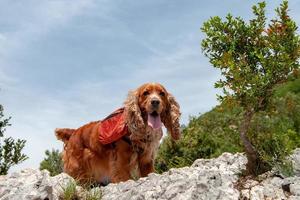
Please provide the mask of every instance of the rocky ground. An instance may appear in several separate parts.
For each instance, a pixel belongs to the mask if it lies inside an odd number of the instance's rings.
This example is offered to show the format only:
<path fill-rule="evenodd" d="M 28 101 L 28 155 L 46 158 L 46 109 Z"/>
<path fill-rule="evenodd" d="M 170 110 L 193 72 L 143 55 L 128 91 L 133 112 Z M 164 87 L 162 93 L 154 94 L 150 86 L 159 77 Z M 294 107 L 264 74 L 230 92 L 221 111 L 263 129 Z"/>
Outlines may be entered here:
<path fill-rule="evenodd" d="M 173 169 L 160 175 L 156 174 L 150 174 L 147 178 L 142 178 L 136 181 L 132 180 L 117 184 L 110 184 L 105 187 L 94 189 L 101 191 L 103 200 L 113 200 L 130 199 L 134 200 L 153 199 L 176 199 L 180 200 L 189 199 L 250 199 L 300 199 L 300 149 L 297 149 L 291 157 L 294 166 L 295 174 L 293 177 L 283 177 L 270 172 L 263 175 L 257 180 L 245 180 L 242 187 L 238 187 L 236 183 L 242 170 L 245 169 L 246 157 L 241 153 L 236 154 L 224 153 L 220 157 L 213 159 L 197 159 L 192 166 L 178 169 Z M 11 174 L 6 176 L 0 176 L 0 200 L 21 200 L 25 199 L 44 200 L 57 200 L 62 192 L 62 188 L 74 179 L 63 173 L 54 177 L 50 177 L 48 172 L 30 169 L 27 169 L 20 172 Z M 83 193 L 81 187 L 76 188 Z"/>

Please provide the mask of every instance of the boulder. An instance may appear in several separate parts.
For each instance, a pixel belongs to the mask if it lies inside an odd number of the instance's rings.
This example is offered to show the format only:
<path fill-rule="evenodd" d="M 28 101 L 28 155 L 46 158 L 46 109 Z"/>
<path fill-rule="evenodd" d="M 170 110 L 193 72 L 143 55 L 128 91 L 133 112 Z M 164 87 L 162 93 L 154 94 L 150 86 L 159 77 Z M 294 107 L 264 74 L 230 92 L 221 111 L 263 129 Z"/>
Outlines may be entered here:
<path fill-rule="evenodd" d="M 244 181 L 242 185 L 236 186 L 238 181 L 247 161 L 245 155 L 240 153 L 235 154 L 223 153 L 220 157 L 211 159 L 199 159 L 195 161 L 191 167 L 187 167 L 176 169 L 172 169 L 160 175 L 153 173 L 149 174 L 148 177 L 138 179 L 137 181 L 130 180 L 116 184 L 110 184 L 105 187 L 97 188 L 87 191 L 77 185 L 76 189 L 81 199 L 84 199 L 84 194 L 88 194 L 99 193 L 99 189 L 102 194 L 102 200 L 120 200 L 124 199 L 140 200 L 147 199 L 151 200 L 158 199 L 164 200 L 175 199 L 173 200 L 194 199 L 226 199 L 245 199 L 300 199 L 300 149 L 296 149 L 290 157 L 294 167 L 295 176 L 291 177 L 285 177 L 279 176 L 271 172 L 264 174 L 254 180 L 250 179 Z M 0 200 L 58 200 L 67 184 L 75 180 L 64 173 L 50 178 L 49 171 L 43 170 L 26 169 L 6 176 L 0 176 Z"/>
<path fill-rule="evenodd" d="M 234 188 L 234 182 L 236 182 L 241 169 L 245 169 L 246 159 L 244 155 L 239 153 L 237 154 L 224 153 L 220 157 L 213 159 L 197 159 L 192 166 L 178 169 L 172 169 L 160 175 L 156 174 L 150 174 L 147 178 L 142 178 L 136 181 L 129 181 L 122 183 L 114 184 L 110 184 L 103 189 L 103 200 L 116 199 L 160 199 L 164 200 L 171 199 L 177 200 L 190 199 L 225 199 L 239 199 L 239 191 Z"/>
<path fill-rule="evenodd" d="M 42 170 L 42 171 L 35 169 L 26 169 L 19 172 L 15 172 L 9 175 L 4 176 L 0 176 L 0 199 L 3 200 L 56 200 L 61 192 L 63 187 L 71 181 L 74 181 L 74 179 L 64 173 L 58 175 L 53 177 L 52 178 L 47 170 Z"/>

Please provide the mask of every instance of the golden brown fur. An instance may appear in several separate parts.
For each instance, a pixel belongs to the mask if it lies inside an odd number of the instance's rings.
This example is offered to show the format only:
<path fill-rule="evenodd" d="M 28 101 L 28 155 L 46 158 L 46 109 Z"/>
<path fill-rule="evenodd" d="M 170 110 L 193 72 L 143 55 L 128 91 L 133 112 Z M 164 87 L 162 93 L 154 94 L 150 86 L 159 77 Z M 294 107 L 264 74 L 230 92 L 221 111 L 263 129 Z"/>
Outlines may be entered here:
<path fill-rule="evenodd" d="M 147 124 L 147 118 L 151 115 L 155 116 L 159 115 L 161 120 L 174 140 L 178 140 L 180 136 L 180 132 L 179 119 L 180 115 L 179 106 L 174 97 L 161 85 L 157 83 L 147 83 L 135 90 L 130 92 L 124 104 L 125 108 L 125 121 L 129 132 L 128 136 L 131 142 L 129 143 L 122 139 L 118 140 L 112 144 L 104 145 L 99 142 L 98 135 L 98 128 L 102 121 L 91 122 L 77 129 L 55 129 L 57 138 L 64 142 L 64 150 L 63 155 L 64 167 L 64 171 L 81 182 L 91 181 L 100 183 L 125 181 L 135 176 L 145 176 L 154 171 L 153 163 L 162 135 L 162 128 L 154 129 Z"/>

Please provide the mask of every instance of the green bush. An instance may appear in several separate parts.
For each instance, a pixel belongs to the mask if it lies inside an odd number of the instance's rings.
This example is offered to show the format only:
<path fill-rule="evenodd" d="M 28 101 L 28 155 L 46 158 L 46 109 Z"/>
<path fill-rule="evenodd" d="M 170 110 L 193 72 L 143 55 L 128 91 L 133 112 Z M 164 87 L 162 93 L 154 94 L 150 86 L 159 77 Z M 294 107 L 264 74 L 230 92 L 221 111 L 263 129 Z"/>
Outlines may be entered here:
<path fill-rule="evenodd" d="M 251 129 L 253 118 L 263 114 L 271 104 L 271 100 L 274 94 L 274 90 L 277 85 L 287 82 L 291 75 L 299 75 L 300 41 L 300 37 L 297 31 L 297 25 L 289 15 L 288 0 L 283 0 L 279 7 L 275 9 L 276 16 L 267 21 L 266 12 L 266 4 L 264 1 L 252 6 L 253 18 L 248 21 L 243 20 L 241 17 L 234 17 L 229 13 L 224 20 L 218 16 L 212 17 L 204 23 L 201 29 L 206 35 L 201 44 L 204 55 L 208 58 L 213 67 L 219 69 L 222 76 L 220 80 L 215 83 L 215 87 L 223 89 L 223 94 L 218 98 L 222 104 L 225 101 L 234 103 L 242 108 L 243 117 L 239 124 L 239 133 L 248 161 L 246 167 L 246 173 L 253 175 L 257 175 L 269 169 L 269 163 L 264 160 L 265 155 L 261 153 L 261 146 L 265 145 L 258 142 L 265 142 L 257 139 L 264 136 L 257 136 L 264 133 L 257 132 L 251 135 Z M 270 138 L 271 142 L 275 133 L 272 132 Z"/>
<path fill-rule="evenodd" d="M 239 136 L 237 130 L 237 123 L 239 119 L 238 115 L 241 111 L 240 108 L 221 105 L 206 113 L 198 117 L 192 117 L 189 123 L 182 131 L 182 139 L 175 143 L 168 137 L 165 138 L 160 146 L 155 165 L 157 172 L 162 172 L 174 167 L 181 167 L 191 165 L 193 161 L 199 158 L 210 158 L 218 156 L 224 152 L 235 152 L 242 151 L 242 147 L 239 141 Z"/>
<path fill-rule="evenodd" d="M 10 126 L 9 122 L 10 118 L 4 118 L 3 110 L 3 106 L 1 104 L 0 107 L 0 175 L 6 175 L 11 167 L 20 163 L 28 159 L 27 155 L 26 155 L 22 153 L 23 149 L 25 146 L 26 140 L 17 139 L 17 140 L 13 139 L 12 137 L 4 138 L 4 132 L 6 131 L 6 127 Z"/>
<path fill-rule="evenodd" d="M 59 174 L 63 172 L 63 162 L 61 156 L 61 154 L 59 150 L 55 150 L 53 148 L 51 152 L 48 150 L 45 151 L 46 157 L 40 164 L 40 170 L 41 170 L 45 169 L 49 171 L 51 176 L 54 176 Z"/>
<path fill-rule="evenodd" d="M 192 164 L 195 159 L 202 158 L 209 158 L 216 157 L 225 152 L 242 152 L 243 148 L 239 138 L 238 129 L 241 119 L 242 108 L 223 103 L 212 110 L 198 117 L 192 117 L 189 123 L 182 131 L 182 139 L 175 143 L 168 137 L 165 138 L 160 146 L 155 165 L 156 171 L 160 173 L 169 170 L 170 168 L 188 166 Z M 300 146 L 300 92 L 296 89 L 300 79 L 296 79 L 278 87 L 275 92 L 275 95 L 269 107 L 266 111 L 260 112 L 254 115 L 248 135 L 252 143 L 258 151 L 261 158 L 266 165 L 265 168 L 268 169 L 275 166 L 278 170 L 282 170 L 285 165 L 287 165 L 286 156 L 290 154 L 292 150 Z"/>
<path fill-rule="evenodd" d="M 261 158 L 267 165 L 267 169 L 274 167 L 280 168 L 286 161 L 286 156 L 290 154 L 293 149 L 300 146 L 300 134 L 299 130 L 300 114 L 300 96 L 291 93 L 287 93 L 285 97 L 275 98 L 273 102 L 274 106 L 271 111 L 267 112 L 260 112 L 255 115 L 252 121 L 251 127 L 249 133 L 249 137 L 252 143 L 257 150 Z"/>

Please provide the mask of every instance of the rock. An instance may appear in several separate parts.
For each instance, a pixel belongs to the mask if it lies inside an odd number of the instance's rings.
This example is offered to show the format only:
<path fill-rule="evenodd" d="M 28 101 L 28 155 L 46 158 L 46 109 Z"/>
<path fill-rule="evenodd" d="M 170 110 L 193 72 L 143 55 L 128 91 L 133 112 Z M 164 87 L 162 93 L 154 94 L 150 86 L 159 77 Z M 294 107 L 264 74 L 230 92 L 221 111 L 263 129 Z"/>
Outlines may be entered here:
<path fill-rule="evenodd" d="M 114 184 L 110 184 L 106 187 L 103 188 L 103 200 L 120 199 L 163 199 L 172 199 L 176 200 L 189 199 L 239 199 L 239 191 L 234 188 L 234 182 L 236 182 L 238 178 L 238 174 L 241 173 L 241 169 L 245 169 L 246 157 L 241 153 L 233 155 L 229 153 L 223 153 L 220 157 L 213 159 L 202 159 L 196 160 L 192 166 L 178 169 L 173 169 L 160 175 L 154 174 L 150 174 L 147 178 L 142 178 L 135 182 L 133 181 L 128 181 L 124 183 Z"/>
<path fill-rule="evenodd" d="M 152 199 L 159 199 L 166 200 L 172 199 L 176 200 L 189 199 L 228 199 L 232 200 L 245 199 L 289 199 L 293 200 L 300 199 L 300 149 L 296 149 L 291 157 L 295 171 L 296 176 L 284 178 L 276 176 L 271 172 L 262 175 L 256 180 L 245 180 L 241 187 L 235 187 L 237 181 L 242 171 L 245 167 L 247 160 L 244 154 L 238 153 L 236 154 L 224 153 L 220 157 L 212 159 L 199 159 L 195 161 L 191 167 L 186 167 L 178 169 L 172 169 L 166 172 L 161 175 L 152 173 L 148 177 L 142 178 L 136 181 L 131 180 L 116 184 L 109 184 L 107 187 L 95 188 L 89 191 L 89 192 L 78 186 L 76 187 L 79 197 L 89 194 L 99 194 L 101 190 L 103 200 L 114 200 L 131 199 L 135 200 Z M 63 189 L 69 182 L 74 181 L 71 177 L 63 173 L 51 178 L 49 174 L 46 170 L 41 171 L 39 170 L 27 169 L 20 172 L 4 176 L 0 176 L 0 200 L 25 200 L 29 199 L 40 200 L 57 200 L 61 194 Z M 240 191 L 236 188 L 242 188 Z"/>
<path fill-rule="evenodd" d="M 295 176 L 300 176 L 300 148 L 297 148 L 297 149 L 292 152 L 294 153 L 290 156 L 291 162 L 292 160 L 293 167 L 295 174 Z"/>
<path fill-rule="evenodd" d="M 3 200 L 45 200 L 49 199 L 50 200 L 54 200 L 58 199 L 59 194 L 64 186 L 70 181 L 74 181 L 74 179 L 67 175 L 63 173 L 59 175 L 52 178 L 47 170 L 41 170 L 25 169 L 20 172 L 16 172 L 5 176 L 1 176 L 0 181 L 0 199 Z"/>
<path fill-rule="evenodd" d="M 300 177 L 290 177 L 285 179 L 284 180 L 283 186 L 284 185 L 286 185 L 288 189 L 288 192 L 290 192 L 292 196 L 298 196 L 299 200 L 300 198 Z"/>
<path fill-rule="evenodd" d="M 253 180 L 248 180 L 246 184 L 247 185 L 251 185 L 250 187 L 241 191 L 241 199 L 249 199 L 253 200 L 268 199 L 287 199 L 283 189 L 282 190 L 283 179 L 282 179 L 278 177 L 274 177 L 272 178 L 267 178 L 267 179 L 260 182 Z"/>
<path fill-rule="evenodd" d="M 261 179 L 261 177 L 265 177 L 261 180 L 263 181 L 251 180 L 247 180 L 244 184 L 244 189 L 241 190 L 241 199 L 249 199 L 253 200 L 268 199 L 276 200 L 293 199 L 300 199 L 300 177 L 298 176 L 292 177 L 288 177 L 286 178 L 274 176 L 274 174 L 268 172 L 258 177 L 258 179 Z"/>

